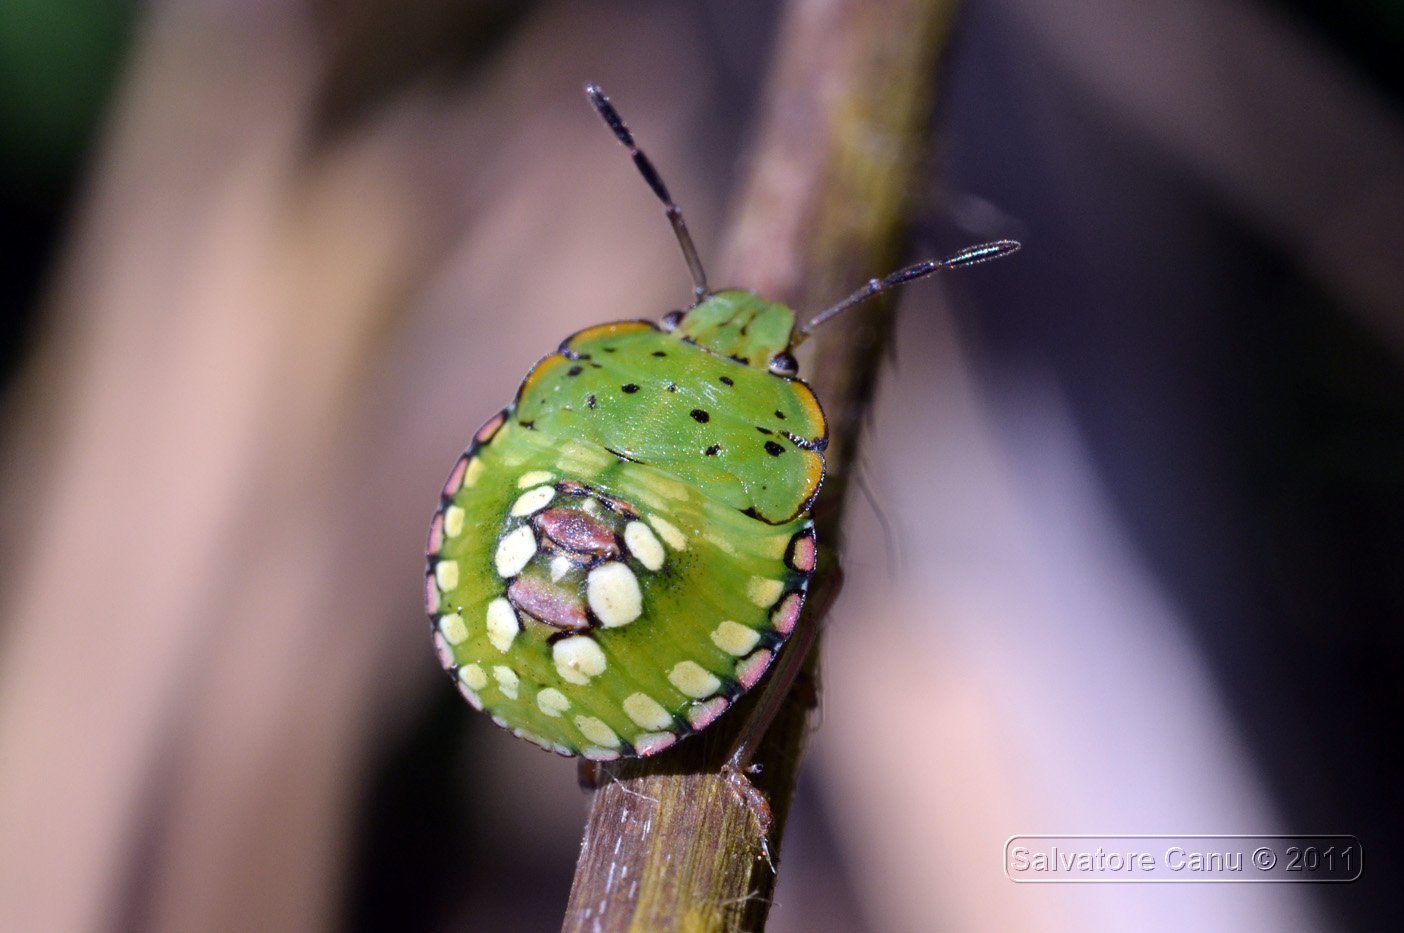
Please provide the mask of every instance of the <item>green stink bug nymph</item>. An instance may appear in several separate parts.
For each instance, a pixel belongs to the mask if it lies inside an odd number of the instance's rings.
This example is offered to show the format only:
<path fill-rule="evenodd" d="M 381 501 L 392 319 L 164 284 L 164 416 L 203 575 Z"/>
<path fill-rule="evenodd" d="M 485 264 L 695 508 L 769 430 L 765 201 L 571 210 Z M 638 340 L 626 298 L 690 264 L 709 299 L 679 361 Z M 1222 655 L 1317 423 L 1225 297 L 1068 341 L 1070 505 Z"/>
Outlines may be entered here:
<path fill-rule="evenodd" d="M 601 91 L 589 84 L 585 91 L 664 205 L 694 280 L 694 303 L 659 322 L 629 321 L 593 326 L 570 337 L 530 370 L 511 404 L 484 424 L 450 473 L 429 532 L 426 601 L 439 657 L 467 701 L 514 734 L 557 753 L 599 760 L 656 753 L 710 724 L 761 678 L 798 624 L 818 558 L 810 511 L 822 485 L 828 425 L 817 397 L 797 375 L 792 348 L 824 321 L 879 291 L 932 272 L 991 259 L 1018 248 L 1011 240 L 985 244 L 875 280 L 797 329 L 794 311 L 741 290 L 711 292 L 685 224 L 660 177 Z"/>

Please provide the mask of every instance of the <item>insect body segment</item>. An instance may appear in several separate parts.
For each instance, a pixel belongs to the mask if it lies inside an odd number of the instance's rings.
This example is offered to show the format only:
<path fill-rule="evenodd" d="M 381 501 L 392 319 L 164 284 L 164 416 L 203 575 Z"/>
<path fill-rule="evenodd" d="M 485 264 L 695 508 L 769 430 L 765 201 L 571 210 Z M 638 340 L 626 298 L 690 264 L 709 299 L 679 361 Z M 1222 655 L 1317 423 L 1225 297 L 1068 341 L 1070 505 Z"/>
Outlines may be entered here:
<path fill-rule="evenodd" d="M 442 664 L 453 672 L 465 697 L 515 734 L 555 751 L 598 759 L 656 752 L 711 722 L 760 677 L 793 627 L 813 570 L 811 525 L 807 518 L 771 526 L 711 497 L 664 469 L 618 457 L 591 440 L 567 439 L 525 425 L 518 406 L 494 430 L 469 449 L 451 477 L 431 532 L 427 599 Z"/>

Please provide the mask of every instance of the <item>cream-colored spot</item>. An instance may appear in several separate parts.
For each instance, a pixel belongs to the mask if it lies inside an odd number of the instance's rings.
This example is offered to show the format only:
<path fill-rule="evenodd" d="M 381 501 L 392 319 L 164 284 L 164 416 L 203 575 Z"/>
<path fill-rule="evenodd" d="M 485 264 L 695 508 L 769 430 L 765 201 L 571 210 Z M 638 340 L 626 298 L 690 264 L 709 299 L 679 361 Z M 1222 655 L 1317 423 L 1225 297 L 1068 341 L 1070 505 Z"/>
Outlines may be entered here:
<path fill-rule="evenodd" d="M 705 535 L 706 540 L 727 554 L 733 557 L 739 556 L 738 552 L 733 542 L 721 534 L 709 531 Z"/>
<path fill-rule="evenodd" d="M 488 683 L 487 675 L 477 663 L 471 663 L 459 668 L 458 677 L 462 682 L 475 691 L 484 689 Z"/>
<path fill-rule="evenodd" d="M 633 521 L 627 524 L 624 530 L 624 541 L 630 552 L 649 570 L 657 571 L 663 566 L 665 554 L 662 544 L 645 523 Z"/>
<path fill-rule="evenodd" d="M 598 761 L 608 761 L 615 760 L 621 757 L 618 749 L 606 748 L 593 745 L 583 746 L 579 753 L 586 759 Z"/>
<path fill-rule="evenodd" d="M 562 713 L 570 708 L 570 701 L 562 692 L 554 688 L 545 688 L 538 693 L 536 701 L 538 706 L 543 713 L 549 717 L 559 717 Z"/>
<path fill-rule="evenodd" d="M 455 505 L 447 508 L 444 513 L 443 529 L 447 537 L 452 538 L 461 533 L 466 515 L 463 509 Z"/>
<path fill-rule="evenodd" d="M 514 729 L 513 734 L 518 737 L 527 741 L 547 751 L 554 751 L 553 744 L 547 739 L 529 731 L 522 729 Z"/>
<path fill-rule="evenodd" d="M 782 581 L 755 576 L 751 578 L 747 586 L 747 596 L 756 605 L 762 608 L 767 608 L 773 605 L 779 598 L 783 590 L 783 585 Z"/>
<path fill-rule="evenodd" d="M 791 537 L 787 535 L 764 537 L 757 541 L 757 549 L 762 555 L 775 560 L 783 559 L 788 549 Z"/>
<path fill-rule="evenodd" d="M 486 611 L 486 630 L 489 641 L 499 651 L 505 653 L 509 650 L 521 626 L 516 611 L 506 598 L 498 597 L 490 602 Z"/>
<path fill-rule="evenodd" d="M 587 684 L 591 678 L 604 672 L 607 667 L 607 660 L 600 646 L 594 639 L 587 636 L 576 636 L 563 639 L 554 643 L 552 650 L 553 660 L 557 671 L 565 681 L 579 685 Z"/>
<path fill-rule="evenodd" d="M 530 487 L 549 482 L 553 479 L 553 475 L 547 471 L 532 471 L 522 475 L 518 480 L 517 484 L 519 489 L 526 489 Z"/>
<path fill-rule="evenodd" d="M 552 559 L 550 563 L 551 582 L 557 582 L 572 568 L 572 562 L 563 555 L 557 554 Z"/>
<path fill-rule="evenodd" d="M 485 468 L 481 458 L 475 457 L 470 460 L 462 481 L 462 487 L 470 487 L 474 485 Z"/>
<path fill-rule="evenodd" d="M 653 475 L 646 480 L 646 485 L 665 497 L 678 501 L 687 501 L 690 495 L 689 487 L 684 483 L 658 475 Z"/>
<path fill-rule="evenodd" d="M 524 524 L 502 538 L 496 551 L 495 562 L 497 573 L 504 578 L 509 578 L 519 574 L 536 552 L 537 545 L 534 533 L 530 526 Z"/>
<path fill-rule="evenodd" d="M 647 694 L 636 692 L 627 697 L 621 704 L 624 711 L 641 728 L 652 730 L 663 730 L 672 725 L 672 717 L 663 706 Z"/>
<path fill-rule="evenodd" d="M 513 700 L 517 700 L 520 680 L 516 672 L 511 668 L 504 665 L 499 665 L 492 668 L 493 676 L 504 695 Z"/>
<path fill-rule="evenodd" d="M 760 633 L 734 621 L 728 620 L 722 622 L 710 635 L 711 639 L 718 647 L 732 655 L 739 657 L 748 654 L 760 640 Z"/>
<path fill-rule="evenodd" d="M 454 613 L 442 617 L 439 622 L 439 627 L 445 639 L 452 645 L 459 645 L 468 638 L 468 630 L 461 615 Z"/>
<path fill-rule="evenodd" d="M 548 485 L 542 485 L 529 490 L 521 495 L 511 507 L 510 512 L 512 516 L 520 517 L 530 515 L 545 507 L 555 497 L 555 487 Z"/>
<path fill-rule="evenodd" d="M 597 515 L 601 512 L 602 508 L 599 502 L 593 498 L 586 498 L 582 507 L 584 511 L 593 516 Z"/>
<path fill-rule="evenodd" d="M 578 715 L 573 718 L 576 726 L 587 739 L 599 746 L 608 747 L 618 747 L 620 740 L 616 733 L 603 721 L 595 717 Z"/>
<path fill-rule="evenodd" d="M 647 515 L 646 519 L 664 540 L 670 546 L 675 550 L 685 550 L 687 546 L 687 539 L 682 532 L 666 520 L 655 515 Z"/>
<path fill-rule="evenodd" d="M 589 573 L 587 580 L 587 598 L 590 608 L 606 629 L 626 625 L 638 618 L 642 611 L 642 596 L 638 581 L 628 566 L 618 561 L 611 561 L 598 566 Z"/>
<path fill-rule="evenodd" d="M 611 465 L 616 460 L 596 445 L 587 445 L 572 441 L 567 441 L 561 445 L 556 463 L 562 473 L 582 478 L 592 477 Z"/>
<path fill-rule="evenodd" d="M 668 675 L 668 679 L 680 692 L 697 699 L 710 696 L 720 690 L 721 682 L 717 677 L 693 661 L 683 661 L 674 666 Z"/>
<path fill-rule="evenodd" d="M 457 561 L 451 560 L 441 560 L 436 565 L 434 570 L 436 581 L 440 589 L 445 592 L 453 590 L 458 586 L 459 578 L 459 567 Z"/>

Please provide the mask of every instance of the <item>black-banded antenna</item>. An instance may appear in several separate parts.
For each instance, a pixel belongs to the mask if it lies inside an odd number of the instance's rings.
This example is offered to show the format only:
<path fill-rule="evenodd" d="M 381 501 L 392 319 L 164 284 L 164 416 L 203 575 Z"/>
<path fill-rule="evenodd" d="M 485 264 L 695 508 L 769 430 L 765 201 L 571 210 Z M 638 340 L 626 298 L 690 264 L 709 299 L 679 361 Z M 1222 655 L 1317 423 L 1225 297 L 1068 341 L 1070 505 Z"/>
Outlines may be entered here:
<path fill-rule="evenodd" d="M 988 261 L 1011 254 L 1020 248 L 1020 244 L 1013 240 L 999 240 L 966 248 L 943 259 L 929 260 L 906 267 L 881 279 L 873 279 L 841 301 L 812 318 L 808 323 L 797 329 L 794 344 L 798 344 L 808 337 L 813 330 L 852 307 L 882 292 L 901 284 L 925 277 L 939 271 L 964 267 Z"/>
<path fill-rule="evenodd" d="M 661 177 L 649 159 L 637 146 L 631 133 L 614 107 L 597 84 L 587 83 L 584 89 L 591 102 L 617 138 L 629 151 L 635 165 L 655 194 L 664 205 L 666 215 L 673 229 L 692 277 L 695 300 L 699 302 L 708 294 L 705 273 L 680 209 L 673 201 Z"/>

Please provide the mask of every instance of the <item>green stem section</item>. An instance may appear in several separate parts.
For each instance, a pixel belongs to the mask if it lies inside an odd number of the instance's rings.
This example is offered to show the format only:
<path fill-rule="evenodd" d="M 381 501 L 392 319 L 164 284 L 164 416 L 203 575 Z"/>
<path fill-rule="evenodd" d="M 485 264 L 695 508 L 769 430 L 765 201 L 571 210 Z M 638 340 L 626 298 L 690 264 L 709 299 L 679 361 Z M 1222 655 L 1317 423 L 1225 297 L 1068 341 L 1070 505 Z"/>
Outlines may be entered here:
<path fill-rule="evenodd" d="M 792 2 L 782 20 L 751 173 L 740 197 L 722 263 L 725 278 L 795 308 L 802 319 L 896 265 L 912 192 L 925 153 L 934 75 L 956 11 L 954 0 L 842 0 L 823 4 Z M 759 745 L 753 782 L 774 816 L 767 839 L 755 807 L 719 771 L 768 680 L 708 731 L 659 756 L 621 762 L 605 773 L 595 795 L 564 923 L 564 930 L 754 930 L 763 928 L 776 878 L 772 855 L 778 852 L 816 694 L 814 656 Z M 816 518 L 825 548 L 837 548 L 847 479 L 890 329 L 889 311 L 879 299 L 832 322 L 812 342 L 819 350 L 805 373 L 828 411 L 831 427 L 827 477 Z M 817 612 L 800 624 L 820 625 Z M 816 592 L 811 607 L 827 603 Z"/>

